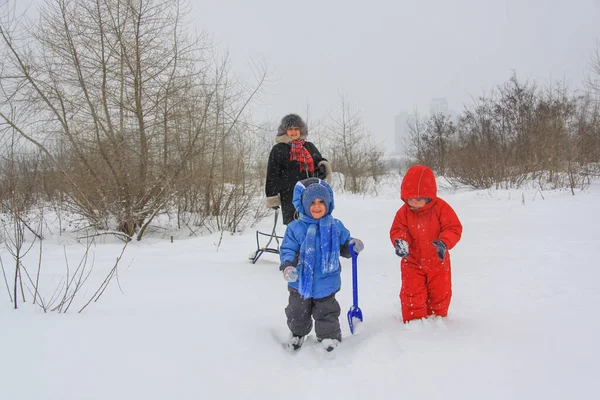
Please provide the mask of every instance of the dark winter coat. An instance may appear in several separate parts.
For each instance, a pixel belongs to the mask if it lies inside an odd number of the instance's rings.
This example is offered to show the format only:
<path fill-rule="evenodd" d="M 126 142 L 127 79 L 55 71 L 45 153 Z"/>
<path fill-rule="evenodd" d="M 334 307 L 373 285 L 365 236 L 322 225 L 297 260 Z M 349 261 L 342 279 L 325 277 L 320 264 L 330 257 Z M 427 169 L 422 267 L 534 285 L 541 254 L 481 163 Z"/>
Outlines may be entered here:
<path fill-rule="evenodd" d="M 283 223 L 287 225 L 294 220 L 295 214 L 295 209 L 292 203 L 294 186 L 298 181 L 311 177 L 326 178 L 320 175 L 318 166 L 321 161 L 326 161 L 312 142 L 305 141 L 304 146 L 310 153 L 314 161 L 315 171 L 309 174 L 306 170 L 300 171 L 300 162 L 290 160 L 290 154 L 291 146 L 287 136 L 277 136 L 278 143 L 274 145 L 270 153 L 268 163 L 265 190 L 266 198 L 279 195 L 280 199 L 283 218 Z"/>

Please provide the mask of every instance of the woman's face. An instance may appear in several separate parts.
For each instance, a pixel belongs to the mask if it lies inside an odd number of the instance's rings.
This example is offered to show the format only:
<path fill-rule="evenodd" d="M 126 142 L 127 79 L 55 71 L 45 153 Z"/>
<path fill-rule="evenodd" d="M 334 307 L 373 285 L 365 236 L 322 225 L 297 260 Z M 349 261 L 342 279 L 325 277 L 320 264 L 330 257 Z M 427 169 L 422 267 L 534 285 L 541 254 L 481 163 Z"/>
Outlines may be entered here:
<path fill-rule="evenodd" d="M 301 132 L 300 133 L 300 128 L 296 127 L 291 127 L 286 130 L 286 135 L 292 139 L 292 140 L 296 140 L 299 139 Z"/>

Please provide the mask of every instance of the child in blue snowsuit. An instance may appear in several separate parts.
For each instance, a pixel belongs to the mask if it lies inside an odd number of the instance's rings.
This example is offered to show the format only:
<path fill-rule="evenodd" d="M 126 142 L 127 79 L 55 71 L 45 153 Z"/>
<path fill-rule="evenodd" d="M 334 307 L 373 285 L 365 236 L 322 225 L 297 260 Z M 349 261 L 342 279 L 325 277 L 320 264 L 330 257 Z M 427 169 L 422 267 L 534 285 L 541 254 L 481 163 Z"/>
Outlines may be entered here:
<path fill-rule="evenodd" d="M 280 269 L 288 282 L 289 300 L 285 310 L 291 335 L 288 345 L 290 349 L 297 350 L 302 346 L 305 337 L 312 329 L 312 321 L 314 317 L 316 338 L 327 351 L 331 351 L 340 343 L 342 338 L 339 320 L 340 306 L 335 297 L 341 286 L 340 264 L 339 257 L 350 258 L 349 245 L 353 245 L 356 254 L 365 248 L 361 240 L 352 238 L 349 232 L 340 221 L 331 216 L 334 206 L 334 198 L 332 189 L 328 184 L 317 178 L 309 178 L 298 182 L 295 186 L 293 196 L 293 204 L 298 212 L 299 217 L 288 225 L 280 249 Z"/>

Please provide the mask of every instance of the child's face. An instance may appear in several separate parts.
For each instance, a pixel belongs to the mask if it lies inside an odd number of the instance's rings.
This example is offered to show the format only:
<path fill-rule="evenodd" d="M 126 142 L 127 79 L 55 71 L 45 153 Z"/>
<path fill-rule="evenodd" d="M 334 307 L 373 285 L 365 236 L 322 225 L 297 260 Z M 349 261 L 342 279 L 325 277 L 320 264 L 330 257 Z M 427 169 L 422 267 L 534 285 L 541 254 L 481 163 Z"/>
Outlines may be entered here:
<path fill-rule="evenodd" d="M 419 209 L 423 207 L 427 204 L 427 200 L 424 198 L 411 198 L 406 200 L 407 203 L 411 209 L 415 210 Z"/>
<path fill-rule="evenodd" d="M 319 219 L 323 217 L 325 215 L 326 211 L 326 206 L 322 198 L 317 198 L 311 203 L 310 207 L 310 211 L 309 209 L 312 219 Z"/>

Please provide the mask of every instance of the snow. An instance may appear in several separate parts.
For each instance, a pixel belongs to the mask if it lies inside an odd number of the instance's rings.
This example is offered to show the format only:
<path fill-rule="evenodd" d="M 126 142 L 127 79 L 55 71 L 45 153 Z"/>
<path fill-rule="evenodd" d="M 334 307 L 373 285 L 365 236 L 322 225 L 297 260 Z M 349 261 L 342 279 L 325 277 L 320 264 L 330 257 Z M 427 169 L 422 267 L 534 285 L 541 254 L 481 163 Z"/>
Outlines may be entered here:
<path fill-rule="evenodd" d="M 149 237 L 129 244 L 119 265 L 118 280 L 113 280 L 98 302 L 93 302 L 81 313 L 77 313 L 112 267 L 123 245 L 109 239 L 92 247 L 94 268 L 84 290 L 67 314 L 45 313 L 31 302 L 31 296 L 15 311 L 2 282 L 0 289 L 0 399 L 23 400 L 168 399 L 391 399 L 540 399 L 593 398 L 600 373 L 600 318 L 596 312 L 600 301 L 600 183 L 571 195 L 569 191 L 440 189 L 440 194 L 456 211 L 464 226 L 463 238 L 451 252 L 453 271 L 453 297 L 448 318 L 402 323 L 398 294 L 400 286 L 399 260 L 387 236 L 398 206 L 399 177 L 394 185 L 379 191 L 377 197 L 337 194 L 335 215 L 366 245 L 358 259 L 359 303 L 364 319 L 355 336 L 350 335 L 346 314 L 352 303 L 351 261 L 343 258 L 342 289 L 337 296 L 342 308 L 341 322 L 344 340 L 331 355 L 324 355 L 312 332 L 301 350 L 292 354 L 283 350 L 279 342 L 288 337 L 284 311 L 287 301 L 286 283 L 278 269 L 278 256 L 266 252 L 254 266 L 246 258 L 255 247 L 255 229 L 236 235 L 167 239 Z M 65 234 L 45 240 L 42 279 L 57 287 L 65 271 L 65 253 L 72 273 L 86 248 Z M 3 242 L 0 255 L 10 278 L 12 262 Z M 37 256 L 35 246 L 27 256 L 26 265 L 35 272 Z M 272 216 L 260 221 L 257 228 L 270 233 Z"/>

